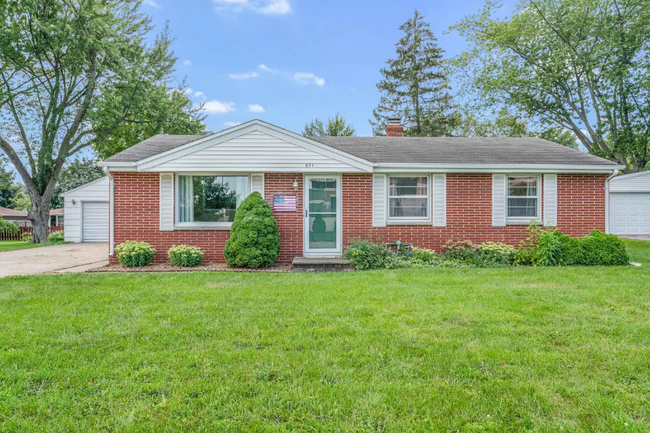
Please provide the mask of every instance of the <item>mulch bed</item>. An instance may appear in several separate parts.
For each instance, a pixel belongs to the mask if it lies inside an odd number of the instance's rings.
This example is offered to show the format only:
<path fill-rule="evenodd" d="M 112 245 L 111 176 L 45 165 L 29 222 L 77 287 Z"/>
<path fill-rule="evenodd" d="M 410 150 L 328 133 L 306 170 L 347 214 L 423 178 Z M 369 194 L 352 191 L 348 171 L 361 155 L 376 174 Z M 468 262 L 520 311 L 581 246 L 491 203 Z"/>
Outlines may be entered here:
<path fill-rule="evenodd" d="M 290 264 L 280 264 L 265 268 L 254 269 L 246 268 L 228 268 L 225 263 L 206 263 L 200 266 L 192 267 L 184 267 L 174 266 L 168 263 L 162 263 L 160 264 L 154 264 L 142 267 L 125 267 L 120 264 L 111 264 L 86 271 L 88 273 L 134 272 L 253 272 L 276 273 L 284 273 L 293 272 L 293 266 Z"/>

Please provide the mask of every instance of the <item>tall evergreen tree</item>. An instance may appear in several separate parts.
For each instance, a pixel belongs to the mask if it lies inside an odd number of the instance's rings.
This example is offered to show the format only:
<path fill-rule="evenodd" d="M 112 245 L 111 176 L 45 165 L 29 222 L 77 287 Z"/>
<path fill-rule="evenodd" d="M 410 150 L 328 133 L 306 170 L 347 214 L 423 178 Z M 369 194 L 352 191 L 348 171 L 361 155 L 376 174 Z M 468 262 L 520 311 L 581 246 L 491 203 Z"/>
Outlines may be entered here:
<path fill-rule="evenodd" d="M 377 85 L 381 93 L 380 101 L 373 113 L 374 120 L 370 121 L 375 135 L 383 135 L 388 119 L 392 117 L 402 117 L 406 135 L 415 136 L 439 136 L 450 135 L 454 123 L 457 118 L 451 111 L 452 99 L 449 93 L 449 86 L 443 58 L 444 51 L 437 44 L 437 40 L 423 16 L 416 9 L 412 18 L 405 22 L 400 28 L 405 34 L 396 45 L 397 59 L 387 60 L 388 67 L 381 70 L 383 78 Z"/>

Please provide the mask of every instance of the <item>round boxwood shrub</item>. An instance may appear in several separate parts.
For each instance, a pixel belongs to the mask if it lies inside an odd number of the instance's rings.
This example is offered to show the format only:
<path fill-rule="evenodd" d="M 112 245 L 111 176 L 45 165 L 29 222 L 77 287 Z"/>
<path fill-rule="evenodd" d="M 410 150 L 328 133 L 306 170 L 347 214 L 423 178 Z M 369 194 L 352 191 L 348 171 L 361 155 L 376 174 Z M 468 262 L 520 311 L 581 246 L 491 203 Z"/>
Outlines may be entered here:
<path fill-rule="evenodd" d="M 280 251 L 280 241 L 277 223 L 269 206 L 258 192 L 253 192 L 241 203 L 236 212 L 229 239 L 225 245 L 224 256 L 229 267 L 242 267 L 255 268 L 271 266 L 277 258 Z"/>
<path fill-rule="evenodd" d="M 156 250 L 149 244 L 145 242 L 127 241 L 120 244 L 115 247 L 115 252 L 119 261 L 123 266 L 130 267 L 140 267 L 148 265 L 152 263 Z"/>
<path fill-rule="evenodd" d="M 193 267 L 201 265 L 203 261 L 204 253 L 199 247 L 184 245 L 173 245 L 168 251 L 168 256 L 171 264 L 176 266 L 187 267 Z"/>

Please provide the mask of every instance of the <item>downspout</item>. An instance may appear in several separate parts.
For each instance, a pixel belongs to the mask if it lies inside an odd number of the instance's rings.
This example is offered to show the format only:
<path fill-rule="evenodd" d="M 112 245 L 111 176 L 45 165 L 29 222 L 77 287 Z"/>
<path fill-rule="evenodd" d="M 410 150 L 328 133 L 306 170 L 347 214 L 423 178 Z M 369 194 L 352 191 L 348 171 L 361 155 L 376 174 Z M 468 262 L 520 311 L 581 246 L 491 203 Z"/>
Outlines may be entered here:
<path fill-rule="evenodd" d="M 107 167 L 103 167 L 103 170 L 109 178 L 110 182 L 109 183 L 109 256 L 114 256 L 114 178 Z"/>
<path fill-rule="evenodd" d="M 610 235 L 610 180 L 617 176 L 619 172 L 618 168 L 614 170 L 613 174 L 606 179 L 605 192 L 605 206 L 606 204 L 605 225 L 606 223 L 605 232 Z"/>

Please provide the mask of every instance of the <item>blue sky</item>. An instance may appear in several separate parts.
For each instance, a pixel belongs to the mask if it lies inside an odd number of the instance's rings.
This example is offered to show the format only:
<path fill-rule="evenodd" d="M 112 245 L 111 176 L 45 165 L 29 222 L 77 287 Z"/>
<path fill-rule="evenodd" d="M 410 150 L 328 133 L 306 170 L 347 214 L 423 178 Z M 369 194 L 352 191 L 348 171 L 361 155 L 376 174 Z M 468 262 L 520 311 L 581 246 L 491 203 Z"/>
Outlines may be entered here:
<path fill-rule="evenodd" d="M 195 102 L 205 101 L 208 114 L 206 121 L 209 130 L 218 131 L 237 123 L 258 118 L 297 132 L 312 118 L 326 118 L 338 112 L 356 127 L 358 135 L 372 135 L 368 120 L 380 97 L 375 86 L 380 79 L 379 71 L 387 59 L 394 57 L 394 45 L 402 35 L 398 27 L 411 16 L 415 7 L 425 16 L 447 56 L 457 55 L 466 47 L 464 40 L 456 33 L 445 34 L 449 26 L 468 14 L 477 12 L 483 6 L 483 0 L 446 1 L 384 0 L 145 0 L 143 10 L 151 15 L 158 31 L 168 20 L 174 39 L 173 49 L 179 59 L 176 75 L 179 81 L 185 76 Z M 504 13 L 512 9 L 512 2 L 505 2 Z"/>

